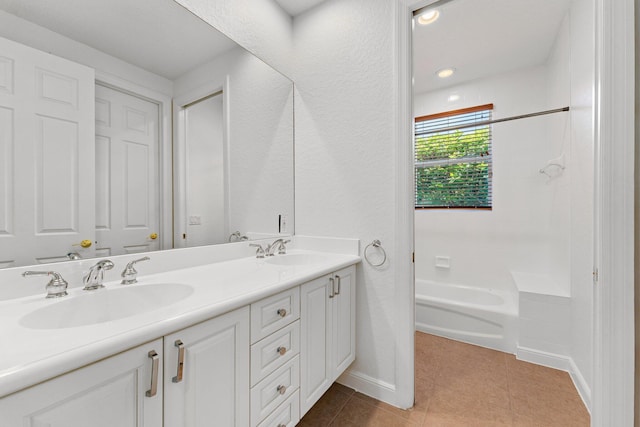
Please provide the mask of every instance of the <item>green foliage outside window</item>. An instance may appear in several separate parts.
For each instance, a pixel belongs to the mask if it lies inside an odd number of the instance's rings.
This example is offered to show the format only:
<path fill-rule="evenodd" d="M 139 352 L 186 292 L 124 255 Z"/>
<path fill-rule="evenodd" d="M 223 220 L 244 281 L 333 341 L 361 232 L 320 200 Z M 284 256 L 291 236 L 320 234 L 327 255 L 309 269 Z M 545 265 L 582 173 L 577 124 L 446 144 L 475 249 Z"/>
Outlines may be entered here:
<path fill-rule="evenodd" d="M 460 130 L 419 137 L 415 139 L 416 179 L 416 207 L 491 207 L 491 160 L 490 153 L 491 135 L 489 126 L 467 131 Z"/>

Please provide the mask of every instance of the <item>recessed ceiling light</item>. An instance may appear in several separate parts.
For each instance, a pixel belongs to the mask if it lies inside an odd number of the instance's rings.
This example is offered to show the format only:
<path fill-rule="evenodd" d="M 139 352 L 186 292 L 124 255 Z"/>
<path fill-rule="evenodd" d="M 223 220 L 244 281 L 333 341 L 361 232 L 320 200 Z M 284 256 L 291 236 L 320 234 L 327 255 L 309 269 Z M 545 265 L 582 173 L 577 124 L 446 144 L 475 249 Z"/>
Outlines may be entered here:
<path fill-rule="evenodd" d="M 459 100 L 460 99 L 460 95 L 456 94 L 452 94 L 448 97 L 448 101 L 450 102 L 454 102 Z"/>
<path fill-rule="evenodd" d="M 438 77 L 443 78 L 447 78 L 453 75 L 455 71 L 455 69 L 453 68 L 446 68 L 440 70 L 436 73 Z"/>
<path fill-rule="evenodd" d="M 438 19 L 439 15 L 439 11 L 432 9 L 421 14 L 418 18 L 418 23 L 422 25 L 428 25 L 434 22 Z"/>

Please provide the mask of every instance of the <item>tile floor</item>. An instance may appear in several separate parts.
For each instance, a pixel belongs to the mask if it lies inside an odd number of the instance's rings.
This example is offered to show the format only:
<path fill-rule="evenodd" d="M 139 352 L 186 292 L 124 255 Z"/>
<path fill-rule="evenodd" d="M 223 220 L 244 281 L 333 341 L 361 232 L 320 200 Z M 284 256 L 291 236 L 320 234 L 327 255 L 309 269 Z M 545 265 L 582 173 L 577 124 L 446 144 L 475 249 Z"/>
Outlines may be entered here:
<path fill-rule="evenodd" d="M 416 333 L 416 403 L 413 409 L 404 411 L 363 395 L 339 384 L 334 384 L 300 422 L 299 427 L 379 427 L 429 427 L 433 426 L 460 427 L 518 426 L 537 427 L 589 427 L 590 417 L 567 373 L 516 360 L 516 356 L 422 333 Z"/>

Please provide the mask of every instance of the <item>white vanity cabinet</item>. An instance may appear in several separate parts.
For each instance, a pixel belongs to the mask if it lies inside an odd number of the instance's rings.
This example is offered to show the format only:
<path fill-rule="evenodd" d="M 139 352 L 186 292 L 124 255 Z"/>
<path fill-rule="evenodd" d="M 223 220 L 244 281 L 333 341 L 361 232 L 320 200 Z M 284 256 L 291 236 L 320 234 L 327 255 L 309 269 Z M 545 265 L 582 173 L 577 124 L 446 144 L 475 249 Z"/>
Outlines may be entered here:
<path fill-rule="evenodd" d="M 301 299 L 301 349 L 300 354 L 301 364 L 300 408 L 302 416 L 310 409 L 331 385 L 355 359 L 355 266 L 351 266 L 334 273 L 301 285 L 300 291 Z"/>
<path fill-rule="evenodd" d="M 165 360 L 164 365 L 164 427 L 186 427 L 208 425 L 214 425 L 222 427 L 245 426 L 249 424 L 249 307 L 245 307 L 198 324 L 164 337 Z"/>
<path fill-rule="evenodd" d="M 251 304 L 251 427 L 294 427 L 299 420 L 298 390 L 300 383 L 300 320 L 300 288 L 296 287 Z"/>
<path fill-rule="evenodd" d="M 163 349 L 161 338 L 47 381 L 0 399 L 0 427 L 33 426 L 64 427 L 156 427 L 162 425 L 163 392 L 162 381 L 162 355 Z"/>

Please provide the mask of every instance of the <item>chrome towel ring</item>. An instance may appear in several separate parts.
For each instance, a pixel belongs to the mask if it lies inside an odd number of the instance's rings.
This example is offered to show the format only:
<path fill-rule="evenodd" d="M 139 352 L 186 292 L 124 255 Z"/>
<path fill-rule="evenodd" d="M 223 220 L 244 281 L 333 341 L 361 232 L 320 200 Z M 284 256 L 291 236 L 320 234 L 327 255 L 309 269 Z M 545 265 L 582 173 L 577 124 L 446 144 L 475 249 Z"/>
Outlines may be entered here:
<path fill-rule="evenodd" d="M 387 256 L 387 255 L 384 249 L 381 245 L 381 241 L 376 239 L 366 246 L 364 252 L 364 257 L 367 262 L 371 265 L 375 267 L 381 266 L 382 265 L 386 262 Z M 382 259 L 381 261 L 376 263 L 372 262 L 369 258 L 368 252 L 371 247 L 378 249 L 382 254 Z"/>

